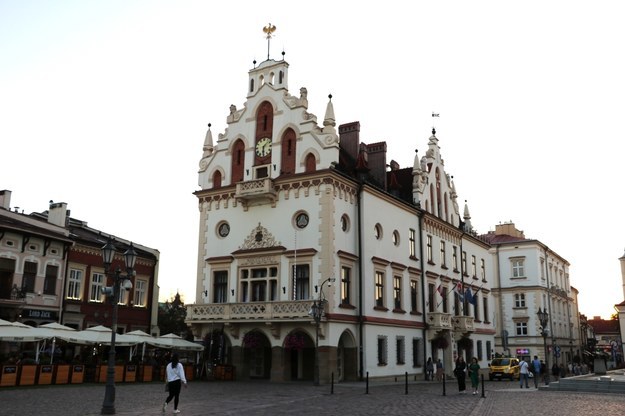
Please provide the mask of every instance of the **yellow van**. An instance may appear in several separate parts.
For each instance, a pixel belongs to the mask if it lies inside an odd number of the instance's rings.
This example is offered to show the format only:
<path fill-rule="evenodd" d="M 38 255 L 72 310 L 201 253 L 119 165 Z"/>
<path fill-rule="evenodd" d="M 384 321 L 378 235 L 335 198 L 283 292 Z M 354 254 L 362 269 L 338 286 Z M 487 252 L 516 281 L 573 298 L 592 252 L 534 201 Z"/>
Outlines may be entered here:
<path fill-rule="evenodd" d="M 489 380 L 493 380 L 495 378 L 501 379 L 506 378 L 511 379 L 509 380 L 519 379 L 519 360 L 515 358 L 494 358 L 489 365 Z"/>

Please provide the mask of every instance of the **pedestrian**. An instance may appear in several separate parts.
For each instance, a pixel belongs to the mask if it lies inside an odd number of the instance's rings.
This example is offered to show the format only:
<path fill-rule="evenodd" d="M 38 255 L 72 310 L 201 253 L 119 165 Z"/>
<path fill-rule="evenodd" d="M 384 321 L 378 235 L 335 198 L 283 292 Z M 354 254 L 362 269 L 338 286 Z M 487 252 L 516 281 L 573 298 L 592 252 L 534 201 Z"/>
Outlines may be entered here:
<path fill-rule="evenodd" d="M 529 365 L 527 361 L 525 360 L 521 360 L 520 363 L 520 372 L 519 370 L 520 376 L 519 378 L 520 382 L 520 388 L 523 388 L 524 383 L 526 388 L 529 388 L 528 380 L 529 376 Z"/>
<path fill-rule="evenodd" d="M 443 380 L 444 370 L 443 364 L 440 358 L 438 358 L 436 364 L 436 379 L 437 381 L 441 381 Z"/>
<path fill-rule="evenodd" d="M 538 388 L 538 380 L 539 376 L 541 373 L 541 362 L 535 354 L 532 364 L 533 369 L 534 379 L 535 388 Z"/>
<path fill-rule="evenodd" d="M 462 356 L 459 356 L 456 361 L 454 370 L 454 374 L 457 378 L 459 393 L 462 394 L 466 394 L 466 376 L 465 372 L 466 368 L 466 364 Z"/>
<path fill-rule="evenodd" d="M 558 381 L 560 373 L 559 367 L 557 363 L 554 362 L 554 363 L 551 370 L 555 381 Z"/>
<path fill-rule="evenodd" d="M 468 371 L 471 381 L 471 385 L 473 389 L 473 395 L 476 395 L 478 391 L 479 381 L 479 373 L 480 367 L 478 361 L 476 357 L 473 357 L 468 367 Z"/>
<path fill-rule="evenodd" d="M 544 361 L 541 360 L 540 363 L 541 363 L 540 372 L 542 375 L 542 380 L 545 385 L 547 385 L 549 384 L 548 377 L 548 370 L 546 365 Z"/>
<path fill-rule="evenodd" d="M 434 378 L 433 379 L 434 369 L 434 364 L 431 357 L 429 357 L 426 364 L 426 380 L 428 380 L 432 381 Z"/>
<path fill-rule="evenodd" d="M 187 382 L 185 376 L 183 365 L 179 361 L 178 353 L 174 353 L 171 358 L 171 362 L 166 366 L 166 376 L 167 390 L 169 394 L 165 402 L 162 407 L 162 411 L 165 412 L 168 405 L 173 398 L 174 400 L 174 409 L 173 413 L 181 413 L 178 408 L 179 400 L 179 396 L 182 384 L 187 388 Z"/>

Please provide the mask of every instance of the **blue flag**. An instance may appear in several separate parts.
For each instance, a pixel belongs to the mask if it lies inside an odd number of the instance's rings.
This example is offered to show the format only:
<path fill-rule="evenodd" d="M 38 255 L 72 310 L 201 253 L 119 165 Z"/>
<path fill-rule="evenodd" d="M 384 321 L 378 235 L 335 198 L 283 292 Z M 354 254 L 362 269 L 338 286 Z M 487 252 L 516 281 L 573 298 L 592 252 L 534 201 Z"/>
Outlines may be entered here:
<path fill-rule="evenodd" d="M 470 287 L 468 287 L 465 292 L 465 297 L 467 300 L 467 302 L 473 304 L 475 307 L 477 304 L 477 297 L 473 296 Z"/>

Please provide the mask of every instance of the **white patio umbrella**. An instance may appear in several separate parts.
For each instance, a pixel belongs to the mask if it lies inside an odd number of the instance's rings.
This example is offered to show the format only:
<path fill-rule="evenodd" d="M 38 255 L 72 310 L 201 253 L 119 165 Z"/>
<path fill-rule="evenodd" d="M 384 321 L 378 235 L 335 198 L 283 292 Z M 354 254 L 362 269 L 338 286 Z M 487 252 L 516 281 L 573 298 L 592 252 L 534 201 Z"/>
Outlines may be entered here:
<path fill-rule="evenodd" d="M 136 341 L 137 345 L 142 343 L 142 356 L 141 358 L 143 362 L 146 347 L 146 343 L 148 343 L 155 338 L 149 334 L 143 331 L 139 330 L 135 330 L 124 334 L 128 339 L 130 341 Z M 136 350 L 137 346 L 130 348 L 130 355 L 129 359 L 131 360 L 134 353 L 133 350 L 137 351 Z"/>
<path fill-rule="evenodd" d="M 53 362 L 54 356 L 54 352 L 56 348 L 56 340 L 57 338 L 65 341 L 77 343 L 76 342 L 75 334 L 78 332 L 73 328 L 59 324 L 59 323 L 54 322 L 52 323 L 44 324 L 37 328 L 33 328 L 34 332 L 42 336 L 46 339 L 52 339 L 51 359 L 50 364 L 54 363 Z M 43 348 L 45 349 L 45 340 Z M 38 355 L 36 360 L 38 361 Z M 39 352 L 37 351 L 37 356 Z"/>
<path fill-rule="evenodd" d="M 76 331 L 76 342 L 86 344 L 98 344 L 111 345 L 111 329 L 100 325 L 95 327 L 89 328 L 82 331 Z M 137 344 L 136 340 L 129 339 L 123 334 L 116 334 L 116 346 L 129 346 Z"/>
<path fill-rule="evenodd" d="M 204 347 L 203 345 L 188 341 L 174 334 L 170 333 L 156 338 L 150 343 L 155 346 L 163 348 L 168 348 L 178 350 L 203 351 Z"/>

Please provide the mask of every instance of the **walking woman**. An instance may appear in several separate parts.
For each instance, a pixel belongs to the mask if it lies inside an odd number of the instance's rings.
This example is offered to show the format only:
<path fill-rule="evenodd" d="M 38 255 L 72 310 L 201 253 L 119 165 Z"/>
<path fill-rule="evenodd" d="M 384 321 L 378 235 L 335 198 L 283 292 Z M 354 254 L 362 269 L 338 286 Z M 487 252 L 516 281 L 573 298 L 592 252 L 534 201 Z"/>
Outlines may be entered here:
<path fill-rule="evenodd" d="M 466 364 L 462 356 L 459 356 L 456 362 L 454 373 L 457 379 L 459 392 L 461 394 L 466 394 L 466 376 L 465 372 L 466 368 Z"/>
<path fill-rule="evenodd" d="M 471 384 L 473 389 L 473 393 L 471 394 L 475 395 L 478 393 L 479 379 L 479 373 L 480 367 L 478 361 L 476 357 L 473 357 L 470 364 L 469 363 L 468 370 L 471 381 Z"/>
<path fill-rule="evenodd" d="M 171 361 L 166 368 L 166 378 L 169 395 L 162 407 L 162 411 L 165 412 L 168 405 L 173 397 L 174 401 L 174 409 L 173 413 L 181 413 L 178 408 L 179 400 L 179 396 L 182 384 L 187 388 L 187 382 L 185 376 L 183 364 L 179 363 L 179 358 L 177 352 L 172 355 Z"/>

